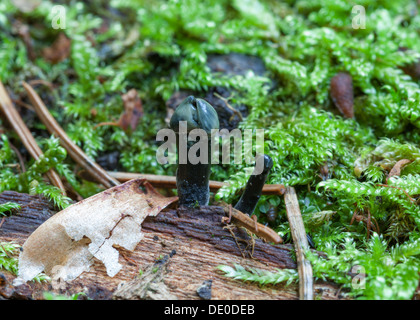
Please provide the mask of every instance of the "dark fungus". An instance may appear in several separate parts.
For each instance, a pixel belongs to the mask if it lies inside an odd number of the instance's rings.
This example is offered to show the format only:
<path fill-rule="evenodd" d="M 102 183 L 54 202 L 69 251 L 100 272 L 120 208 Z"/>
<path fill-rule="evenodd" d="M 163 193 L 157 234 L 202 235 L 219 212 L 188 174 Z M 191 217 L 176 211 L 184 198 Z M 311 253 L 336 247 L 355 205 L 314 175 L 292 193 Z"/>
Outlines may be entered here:
<path fill-rule="evenodd" d="M 240 199 L 235 206 L 235 210 L 236 209 L 251 216 L 260 198 L 262 191 L 264 185 L 269 172 L 273 166 L 273 162 L 271 158 L 267 155 L 258 155 L 256 161 L 257 162 L 263 160 L 263 171 L 259 174 L 255 174 L 251 175 L 248 181 L 244 191 Z"/>
<path fill-rule="evenodd" d="M 306 234 L 309 246 L 313 249 L 315 249 L 315 244 L 312 238 L 309 234 Z"/>
<path fill-rule="evenodd" d="M 219 129 L 219 122 L 217 113 L 211 105 L 204 100 L 189 96 L 178 106 L 171 118 L 170 122 L 170 126 L 177 134 L 178 165 L 176 177 L 179 202 L 179 206 L 193 207 L 197 205 L 203 206 L 208 204 L 210 196 L 209 181 L 211 169 L 210 158 L 210 134 L 212 129 Z M 199 142 L 193 141 L 188 141 L 186 136 L 181 135 L 180 131 L 181 127 L 181 121 L 185 121 L 187 134 L 196 129 L 203 129 L 207 137 L 200 136 L 200 139 L 207 138 L 207 158 L 197 163 L 191 163 L 189 155 L 192 147 Z M 180 143 L 186 144 L 186 149 L 180 147 Z M 196 151 L 200 153 L 205 150 L 199 149 Z M 180 141 L 180 139 L 185 139 L 185 141 Z M 186 160 L 181 161 L 181 157 Z"/>

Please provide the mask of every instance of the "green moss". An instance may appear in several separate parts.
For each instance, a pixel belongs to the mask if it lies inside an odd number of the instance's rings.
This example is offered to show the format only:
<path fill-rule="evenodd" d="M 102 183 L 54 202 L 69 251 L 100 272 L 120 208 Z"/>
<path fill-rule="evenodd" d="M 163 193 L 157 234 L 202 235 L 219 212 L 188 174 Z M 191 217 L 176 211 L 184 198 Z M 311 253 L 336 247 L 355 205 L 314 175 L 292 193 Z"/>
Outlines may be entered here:
<path fill-rule="evenodd" d="M 14 274 L 17 274 L 17 262 L 18 262 L 15 256 L 18 253 L 19 245 L 16 244 L 12 242 L 1 242 L 0 251 L 0 269 L 2 269 L 10 272 Z"/>
<path fill-rule="evenodd" d="M 0 241 L 0 270 L 4 270 L 9 272 L 17 276 L 18 270 L 18 257 L 20 250 L 20 246 L 13 242 L 4 242 Z M 42 273 L 38 275 L 32 280 L 38 282 L 49 281 L 49 277 Z"/>
<path fill-rule="evenodd" d="M 10 22 L 17 18 L 30 25 L 34 49 L 38 52 L 53 42 L 60 30 L 52 30 L 50 12 L 54 1 L 44 1 L 33 13 L 21 13 L 7 0 L 0 3 L 0 79 L 16 94 L 23 92 L 19 81 L 37 78 L 54 83 L 54 89 L 37 87 L 55 118 L 73 140 L 92 158 L 119 150 L 119 170 L 135 172 L 175 175 L 174 165 L 160 166 L 156 160 L 156 132 L 165 127 L 166 101 L 177 90 L 193 90 L 204 96 L 210 87 L 221 86 L 231 90 L 230 104 L 245 104 L 250 112 L 239 128 L 265 129 L 265 151 L 275 161 L 268 183 L 282 183 L 296 188 L 305 224 L 318 249 L 326 252 L 328 258 L 310 256 L 316 276 L 341 283 L 357 297 L 372 299 L 386 298 L 407 299 L 413 296 L 418 275 L 419 212 L 420 138 L 420 93 L 418 80 L 410 78 L 402 70 L 420 58 L 419 16 L 413 13 L 417 7 L 416 0 L 384 1 L 362 0 L 356 3 L 366 8 L 366 29 L 352 29 L 352 4 L 345 0 L 264 1 L 260 0 L 236 1 L 217 0 L 153 1 L 131 0 L 93 1 L 88 4 L 72 1 L 67 6 L 67 29 L 63 31 L 72 41 L 70 57 L 52 66 L 39 55 L 33 62 L 28 59 L 25 44 L 13 31 Z M 27 173 L 17 171 L 18 158 L 7 142 L 20 146 L 17 137 L 6 128 L 0 151 L 0 189 L 43 194 L 63 208 L 69 201 L 42 179 L 42 173 L 53 167 L 84 197 L 97 193 L 102 188 L 75 175 L 73 163 L 36 119 L 27 123 L 47 155 L 36 163 L 26 158 Z M 211 72 L 206 63 L 208 55 L 233 53 L 257 56 L 264 62 L 267 71 L 262 75 L 229 76 Z M 352 75 L 355 95 L 355 119 L 343 119 L 329 97 L 330 78 L 340 70 Z M 245 165 L 214 165 L 212 179 L 230 182 L 230 186 L 221 189 L 215 197 L 233 204 L 237 201 L 248 177 Z M 127 132 L 116 126 L 94 126 L 100 123 L 117 121 L 124 110 L 121 94 L 136 88 L 143 103 L 144 115 L 134 132 Z M 270 207 L 279 213 L 273 228 L 286 238 L 290 233 L 283 201 L 280 197 L 263 195 L 255 212 L 263 222 Z M 365 267 L 369 279 L 365 290 L 354 290 L 351 285 L 353 279 L 346 273 L 357 263 Z M 349 223 L 356 209 L 360 215 L 370 213 L 378 223 L 380 235 L 371 234 L 368 242 L 366 223 Z M 286 272 L 276 276 L 252 272 L 253 277 L 237 267 L 235 271 L 261 283 L 296 277 Z M 388 179 L 389 187 L 383 187 L 388 171 L 401 158 L 413 161 L 402 168 L 400 176 Z M 329 168 L 326 175 L 320 172 L 322 166 Z"/>
<path fill-rule="evenodd" d="M 64 295 L 60 295 L 49 292 L 44 292 L 44 299 L 47 300 L 79 300 L 78 298 L 81 296 L 86 296 L 86 294 L 82 292 L 77 293 L 70 296 Z"/>
<path fill-rule="evenodd" d="M 13 212 L 14 210 L 18 210 L 22 207 L 18 204 L 13 202 L 5 202 L 7 203 L 0 204 L 0 215 L 4 215 L 9 212 Z"/>
<path fill-rule="evenodd" d="M 61 164 L 66 157 L 66 151 L 59 144 L 58 139 L 52 138 L 43 141 L 48 146 L 43 155 L 37 161 L 33 161 L 27 170 L 23 172 L 16 164 L 16 153 L 11 149 L 9 141 L 7 137 L 3 134 L 0 151 L 0 192 L 7 190 L 13 190 L 33 194 L 41 194 L 54 203 L 59 208 L 65 208 L 70 204 L 71 199 L 63 195 L 60 189 L 54 186 L 48 184 L 43 181 L 42 175 L 52 168 L 57 168 L 62 175 L 70 175 L 67 168 Z"/>

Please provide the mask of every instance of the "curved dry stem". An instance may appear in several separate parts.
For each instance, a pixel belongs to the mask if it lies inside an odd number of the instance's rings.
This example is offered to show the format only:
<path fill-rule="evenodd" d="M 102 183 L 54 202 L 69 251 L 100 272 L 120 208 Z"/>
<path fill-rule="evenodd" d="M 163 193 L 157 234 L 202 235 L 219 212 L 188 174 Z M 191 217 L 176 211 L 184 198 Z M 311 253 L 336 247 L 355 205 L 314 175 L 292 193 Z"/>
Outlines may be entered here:
<path fill-rule="evenodd" d="M 27 92 L 31 102 L 34 107 L 37 114 L 48 130 L 52 134 L 59 138 L 62 145 L 73 159 L 77 163 L 85 169 L 95 180 L 103 185 L 107 188 L 111 188 L 120 184 L 117 180 L 108 175 L 105 170 L 86 155 L 68 136 L 50 113 L 40 97 L 28 83 L 22 82 Z"/>
<path fill-rule="evenodd" d="M 305 250 L 309 250 L 309 246 L 303 221 L 295 189 L 292 187 L 288 187 L 284 196 L 287 215 L 296 253 L 299 277 L 299 295 L 301 300 L 313 300 L 313 273 L 311 264 L 305 257 Z"/>
<path fill-rule="evenodd" d="M 108 174 L 122 183 L 134 179 L 145 179 L 150 182 L 153 186 L 157 187 L 166 188 L 176 188 L 176 176 L 171 176 L 159 175 L 124 172 L 107 171 Z M 284 185 L 276 184 L 265 184 L 262 190 L 262 194 L 267 195 L 283 195 L 286 189 L 285 189 Z M 217 192 L 219 189 L 228 184 L 223 182 L 210 180 L 209 182 L 210 192 Z"/>
<path fill-rule="evenodd" d="M 13 105 L 11 100 L 2 82 L 0 80 L 0 108 L 14 130 L 18 135 L 26 148 L 31 155 L 37 161 L 43 153 L 39 146 L 37 144 L 29 129 L 28 128 Z M 51 169 L 46 173 L 48 178 L 53 185 L 57 187 L 61 190 L 63 195 L 67 195 L 66 194 L 65 188 L 59 176 L 55 170 Z"/>

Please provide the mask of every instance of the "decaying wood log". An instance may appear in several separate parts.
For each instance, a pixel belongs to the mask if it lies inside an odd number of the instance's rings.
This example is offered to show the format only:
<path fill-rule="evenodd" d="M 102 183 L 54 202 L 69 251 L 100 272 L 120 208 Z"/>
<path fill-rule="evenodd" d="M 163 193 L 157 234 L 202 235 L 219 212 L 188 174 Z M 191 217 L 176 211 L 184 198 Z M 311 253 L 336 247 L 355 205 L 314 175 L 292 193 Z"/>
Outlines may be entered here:
<path fill-rule="evenodd" d="M 169 255 L 165 255 L 162 259 L 158 259 L 155 263 L 146 269 L 143 274 L 126 283 L 122 282 L 113 294 L 113 299 L 118 300 L 177 300 L 176 296 L 170 293 L 171 291 L 165 283 L 165 279 L 170 273 L 169 269 L 170 259 L 176 252 L 174 249 Z"/>
<path fill-rule="evenodd" d="M 279 285 L 262 287 L 252 283 L 247 283 L 227 278 L 215 268 L 219 265 L 228 265 L 239 264 L 245 267 L 262 269 L 275 272 L 277 268 L 297 268 L 291 254 L 293 250 L 291 245 L 272 245 L 256 239 L 252 254 L 252 242 L 248 233 L 244 229 L 234 226 L 230 227 L 235 239 L 220 221 L 225 214 L 223 207 L 208 206 L 195 209 L 181 209 L 171 208 L 163 211 L 155 217 L 149 217 L 143 222 L 142 229 L 145 235 L 133 252 L 118 247 L 120 254 L 119 262 L 123 265 L 123 269 L 113 278 L 109 277 L 102 263 L 96 260 L 90 270 L 69 283 L 40 283 L 31 282 L 16 287 L 12 285 L 13 275 L 0 269 L 0 297 L 26 299 L 31 298 L 40 299 L 45 291 L 69 295 L 83 291 L 90 299 L 153 298 L 162 298 L 162 294 L 179 299 L 200 299 L 210 294 L 212 299 L 298 299 L 298 287 L 294 285 L 287 286 Z M 24 207 L 16 214 L 6 218 L 0 229 L 0 241 L 13 241 L 22 245 L 33 230 L 47 219 L 53 210 L 42 197 L 10 192 L 0 193 L 0 202 L 13 201 L 19 203 Z M 318 282 L 314 284 L 315 298 L 326 299 L 335 299 L 342 298 L 336 285 L 324 282 Z M 141 291 L 141 280 L 155 282 L 156 278 L 150 279 L 150 271 L 165 259 L 163 272 L 158 281 L 164 284 L 163 289 L 152 286 L 153 292 Z M 198 291 L 206 280 L 208 286 L 206 295 L 199 295 Z"/>
<path fill-rule="evenodd" d="M 18 212 L 6 218 L 5 219 L 1 228 L 0 229 L 0 239 L 4 239 L 2 235 L 6 235 L 11 240 L 19 240 L 20 238 L 29 236 L 37 227 L 55 213 L 54 207 L 47 200 L 40 196 L 33 196 L 12 191 L 5 191 L 0 194 L 0 204 L 8 202 L 12 202 L 20 204 L 21 208 Z"/>

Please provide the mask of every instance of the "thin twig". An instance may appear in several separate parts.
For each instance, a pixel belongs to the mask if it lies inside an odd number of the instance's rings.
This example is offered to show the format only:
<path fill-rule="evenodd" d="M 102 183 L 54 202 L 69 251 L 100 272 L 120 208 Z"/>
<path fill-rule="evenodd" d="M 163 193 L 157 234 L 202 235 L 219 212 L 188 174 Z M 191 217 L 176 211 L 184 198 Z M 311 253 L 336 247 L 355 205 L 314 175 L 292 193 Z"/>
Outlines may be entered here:
<path fill-rule="evenodd" d="M 52 90 L 54 89 L 54 85 L 50 82 L 45 80 L 39 79 L 36 79 L 28 81 L 28 84 L 32 86 L 40 84 L 45 86 Z"/>
<path fill-rule="evenodd" d="M 237 246 L 243 258 L 245 259 L 246 257 L 241 248 L 236 236 L 235 235 L 232 230 L 232 228 L 236 228 L 237 227 L 232 224 L 230 224 L 222 228 L 229 231 Z"/>
<path fill-rule="evenodd" d="M 169 176 L 149 174 L 145 174 L 124 172 L 120 172 L 106 171 L 110 176 L 118 180 L 122 183 L 134 179 L 145 179 L 150 182 L 153 186 L 163 188 L 176 188 L 176 176 Z M 265 184 L 262 191 L 262 194 L 267 195 L 283 195 L 286 189 L 283 185 L 277 184 Z M 226 183 L 217 181 L 209 181 L 210 191 L 215 192 L 222 187 L 227 185 Z"/>
<path fill-rule="evenodd" d="M 119 123 L 117 122 L 102 122 L 97 124 L 92 128 L 95 129 L 101 126 L 119 126 Z"/>
<path fill-rule="evenodd" d="M 100 166 L 91 159 L 72 141 L 50 113 L 40 97 L 28 83 L 22 82 L 34 107 L 37 114 L 50 133 L 54 134 L 55 136 L 59 138 L 62 145 L 73 159 L 77 163 L 87 171 L 97 182 L 101 183 L 104 187 L 109 188 L 120 184 L 117 180 L 113 178 Z"/>
<path fill-rule="evenodd" d="M 26 169 L 23 158 L 21 154 L 17 148 L 10 142 L 9 141 L 10 147 L 13 151 L 14 151 L 18 158 L 20 166 L 20 168 L 22 172 L 26 172 Z"/>
<path fill-rule="evenodd" d="M 376 186 L 385 187 L 387 187 L 397 189 L 401 191 L 408 197 L 410 201 L 414 203 L 415 201 L 408 193 L 408 192 L 403 189 L 399 187 L 394 186 L 385 184 L 376 184 Z"/>
<path fill-rule="evenodd" d="M 218 98 L 222 100 L 228 108 L 229 109 L 235 114 L 237 115 L 241 122 L 243 119 L 241 112 L 236 109 L 229 104 L 228 99 L 225 98 L 218 94 L 219 93 L 214 92 L 213 94 Z M 233 115 L 230 120 L 229 118 L 229 121 L 232 121 L 233 119 Z"/>
<path fill-rule="evenodd" d="M 255 220 L 249 216 L 234 208 L 230 206 L 225 207 L 225 213 L 231 218 L 232 222 L 236 224 L 245 228 L 261 238 L 269 242 L 273 242 L 277 244 L 283 242 L 283 240 L 275 231 L 270 228 L 259 223 Z"/>
<path fill-rule="evenodd" d="M 6 219 L 6 217 L 4 216 L 1 221 L 0 224 L 0 229 L 4 223 Z"/>
<path fill-rule="evenodd" d="M 309 250 L 309 246 L 299 205 L 296 193 L 294 187 L 287 187 L 284 197 L 285 201 L 286 210 L 296 253 L 299 278 L 299 295 L 301 300 L 313 300 L 313 271 L 310 262 L 305 257 L 304 250 Z"/>
<path fill-rule="evenodd" d="M 13 99 L 15 100 L 12 100 L 15 105 L 18 105 L 23 107 L 29 110 L 34 111 L 34 108 L 30 105 L 18 99 Z"/>
<path fill-rule="evenodd" d="M 40 149 L 30 131 L 17 111 L 13 105 L 11 100 L 3 84 L 0 79 L 0 108 L 14 130 L 18 135 L 22 141 L 28 151 L 35 160 L 38 160 L 43 154 L 42 150 Z M 66 195 L 65 189 L 63 184 L 59 176 L 54 169 L 50 169 L 46 174 L 49 179 L 53 185 L 57 187 L 61 190 L 63 195 Z"/>

